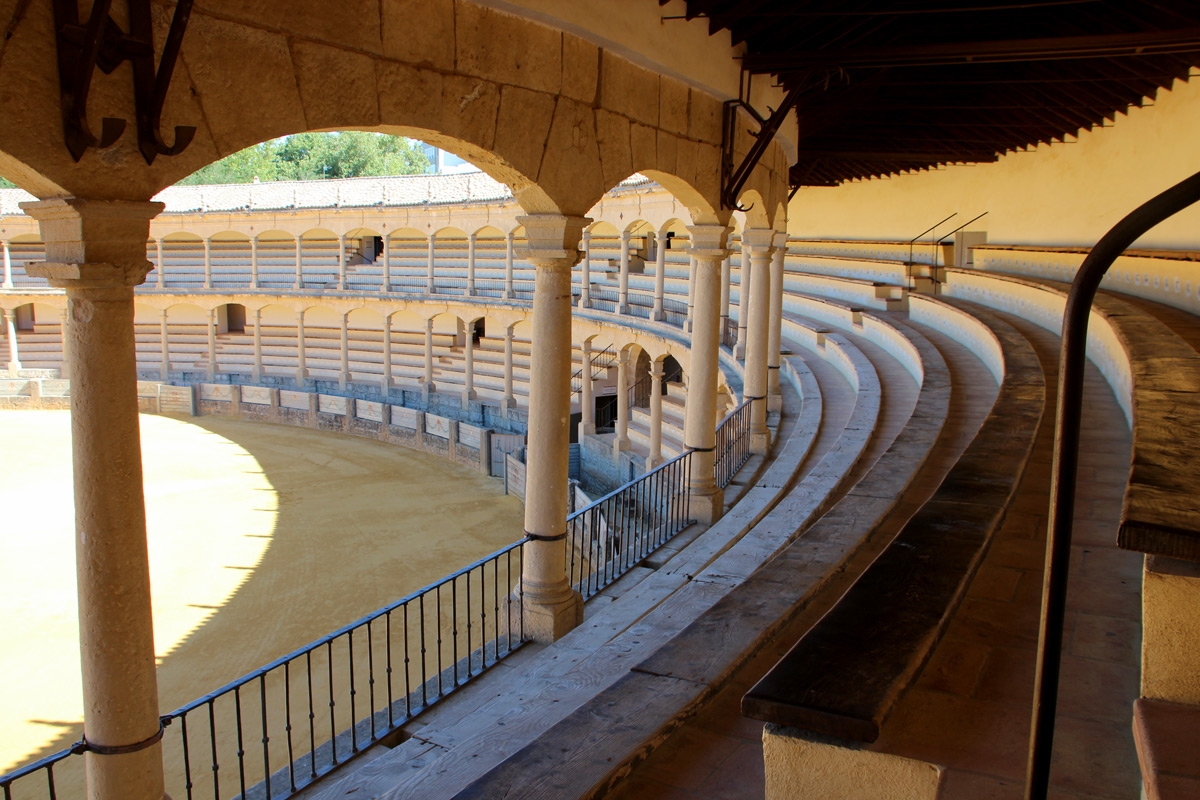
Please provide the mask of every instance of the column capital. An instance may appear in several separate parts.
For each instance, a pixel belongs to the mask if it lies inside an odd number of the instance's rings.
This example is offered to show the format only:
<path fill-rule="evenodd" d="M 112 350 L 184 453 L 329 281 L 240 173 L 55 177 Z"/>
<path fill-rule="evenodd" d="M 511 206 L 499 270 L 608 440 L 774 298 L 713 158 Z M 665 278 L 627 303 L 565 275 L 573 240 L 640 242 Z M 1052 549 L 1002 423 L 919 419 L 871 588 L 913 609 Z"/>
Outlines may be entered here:
<path fill-rule="evenodd" d="M 742 239 L 743 249 L 749 249 L 752 255 L 769 255 L 769 251 L 773 248 L 776 231 L 768 228 L 752 228 L 744 230 Z"/>
<path fill-rule="evenodd" d="M 534 214 L 518 217 L 517 221 L 525 227 L 527 244 L 525 250 L 526 258 L 538 266 L 553 266 L 570 267 L 578 263 L 582 255 L 579 246 L 584 228 L 592 222 L 591 218 L 553 214 Z"/>
<path fill-rule="evenodd" d="M 590 228 L 585 228 L 582 232 L 581 239 L 584 244 L 589 244 L 591 240 L 592 236 L 592 232 Z"/>
<path fill-rule="evenodd" d="M 716 224 L 687 226 L 691 239 L 688 250 L 690 254 L 699 258 L 722 259 L 728 256 L 728 237 L 731 231 L 730 227 Z"/>
<path fill-rule="evenodd" d="M 773 238 L 773 245 L 775 249 L 785 251 L 789 240 L 789 235 L 785 232 L 776 232 Z"/>
<path fill-rule="evenodd" d="M 661 378 L 664 374 L 665 369 L 663 360 L 652 360 L 650 370 L 650 375 L 655 378 Z"/>
<path fill-rule="evenodd" d="M 165 208 L 164 203 L 114 200 L 92 200 L 70 197 L 19 204 L 26 214 L 38 221 L 45 244 L 46 261 L 27 266 L 29 274 L 45 278 L 55 288 L 91 288 L 130 287 L 142 284 L 153 265 L 146 257 L 146 243 L 149 238 L 149 221 Z"/>
<path fill-rule="evenodd" d="M 622 243 L 627 243 L 631 240 L 632 236 L 632 232 L 628 229 L 627 229 L 620 232 L 620 239 Z"/>

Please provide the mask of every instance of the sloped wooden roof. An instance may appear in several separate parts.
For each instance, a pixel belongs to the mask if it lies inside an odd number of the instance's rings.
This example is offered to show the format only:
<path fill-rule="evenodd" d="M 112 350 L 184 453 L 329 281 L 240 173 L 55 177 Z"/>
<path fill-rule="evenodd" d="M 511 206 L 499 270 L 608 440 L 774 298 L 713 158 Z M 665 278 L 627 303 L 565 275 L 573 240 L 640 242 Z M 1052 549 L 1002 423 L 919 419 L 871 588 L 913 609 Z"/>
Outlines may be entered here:
<path fill-rule="evenodd" d="M 1189 74 L 1200 62 L 1200 1 L 1146 0 L 900 0 L 687 0 L 687 17 L 707 17 L 711 30 L 729 29 L 735 44 L 745 42 L 744 70 L 759 80 L 778 80 L 787 90 L 798 89 L 799 157 L 791 172 L 792 185 L 835 185 L 846 180 L 881 176 L 948 163 L 993 161 L 1005 152 L 1076 135 L 1080 129 L 1096 127 Z"/>

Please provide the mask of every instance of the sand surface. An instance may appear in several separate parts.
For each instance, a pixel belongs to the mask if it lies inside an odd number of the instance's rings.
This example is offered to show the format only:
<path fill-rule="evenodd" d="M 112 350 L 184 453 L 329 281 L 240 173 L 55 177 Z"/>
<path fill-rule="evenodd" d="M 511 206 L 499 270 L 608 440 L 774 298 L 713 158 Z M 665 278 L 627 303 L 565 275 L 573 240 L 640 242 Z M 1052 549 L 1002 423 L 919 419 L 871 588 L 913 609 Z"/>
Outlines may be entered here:
<path fill-rule="evenodd" d="M 167 712 L 520 538 L 523 510 L 518 500 L 503 495 L 502 483 L 434 456 L 359 438 L 290 427 L 214 418 L 189 419 L 144 415 L 141 420 L 161 709 Z M 0 635 L 5 643 L 0 660 L 0 772 L 70 745 L 81 733 L 69 414 L 63 410 L 0 413 Z"/>

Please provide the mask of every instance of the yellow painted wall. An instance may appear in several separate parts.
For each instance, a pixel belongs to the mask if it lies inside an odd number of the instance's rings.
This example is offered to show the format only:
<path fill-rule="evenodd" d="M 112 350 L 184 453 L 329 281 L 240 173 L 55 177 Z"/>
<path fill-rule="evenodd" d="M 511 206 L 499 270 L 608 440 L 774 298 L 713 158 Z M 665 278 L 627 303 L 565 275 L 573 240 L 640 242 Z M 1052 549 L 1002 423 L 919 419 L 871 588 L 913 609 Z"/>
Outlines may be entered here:
<path fill-rule="evenodd" d="M 908 239 L 955 211 L 959 216 L 944 231 L 985 211 L 989 214 L 969 229 L 987 231 L 990 243 L 1092 245 L 1109 228 L 1145 200 L 1200 170 L 1200 79 L 1177 82 L 1171 91 L 1160 91 L 1153 105 L 1117 116 L 1111 126 L 1082 132 L 1077 139 L 1006 155 L 994 164 L 952 166 L 940 170 L 847 184 L 836 188 L 803 188 L 797 194 L 789 208 L 789 234 L 798 238 Z M 1137 243 L 1143 247 L 1200 249 L 1200 206 L 1195 206 L 1160 225 Z"/>

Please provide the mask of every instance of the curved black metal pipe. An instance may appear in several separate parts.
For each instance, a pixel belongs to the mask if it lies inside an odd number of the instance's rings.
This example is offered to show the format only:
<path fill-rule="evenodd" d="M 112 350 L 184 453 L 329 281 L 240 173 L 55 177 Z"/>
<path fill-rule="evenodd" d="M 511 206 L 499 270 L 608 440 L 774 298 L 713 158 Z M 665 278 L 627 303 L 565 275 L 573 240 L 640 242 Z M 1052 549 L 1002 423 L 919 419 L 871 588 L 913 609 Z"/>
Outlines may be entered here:
<path fill-rule="evenodd" d="M 1046 559 L 1026 791 L 1026 800 L 1045 800 L 1048 788 L 1057 699 L 1077 472 L 1088 322 L 1093 301 L 1108 268 L 1136 239 L 1162 221 L 1200 200 L 1200 172 L 1144 203 L 1118 223 L 1093 248 L 1077 272 L 1064 310 Z"/>

